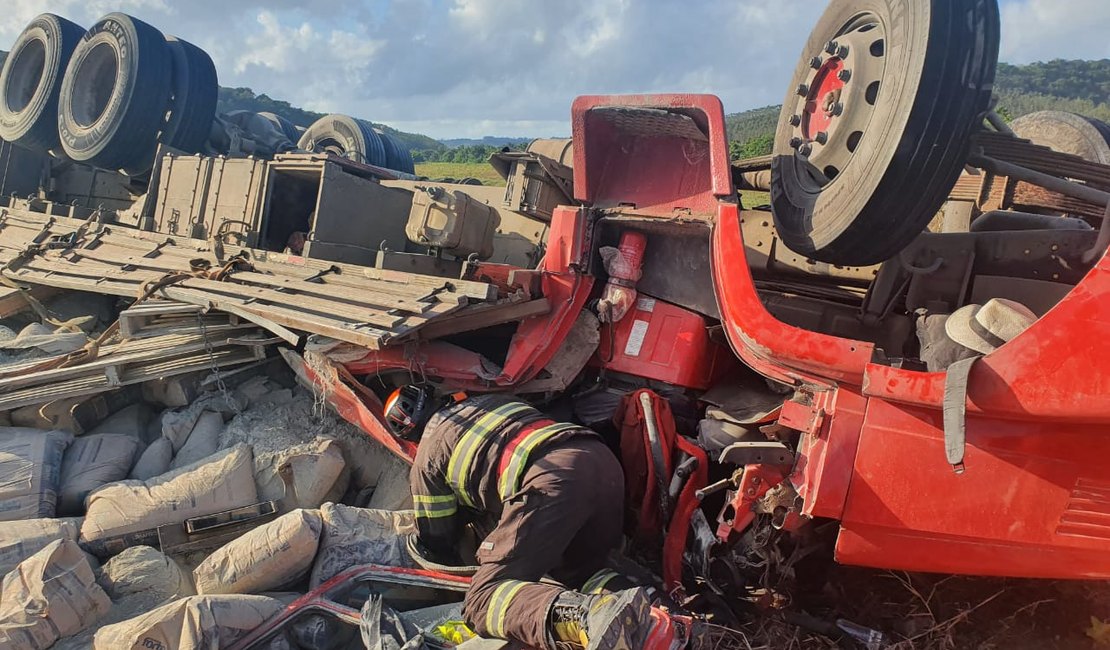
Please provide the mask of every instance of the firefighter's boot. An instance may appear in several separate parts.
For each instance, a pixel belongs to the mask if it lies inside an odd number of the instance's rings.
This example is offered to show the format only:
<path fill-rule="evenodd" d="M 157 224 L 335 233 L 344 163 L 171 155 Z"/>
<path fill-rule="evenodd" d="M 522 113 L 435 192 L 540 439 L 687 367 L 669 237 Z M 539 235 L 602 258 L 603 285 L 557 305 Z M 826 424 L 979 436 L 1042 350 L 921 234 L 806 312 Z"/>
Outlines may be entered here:
<path fill-rule="evenodd" d="M 560 594 L 552 608 L 549 617 L 550 628 L 554 647 L 578 650 L 640 650 L 650 624 L 650 601 L 646 591 L 642 587 L 608 594 L 588 595 L 570 591 Z"/>

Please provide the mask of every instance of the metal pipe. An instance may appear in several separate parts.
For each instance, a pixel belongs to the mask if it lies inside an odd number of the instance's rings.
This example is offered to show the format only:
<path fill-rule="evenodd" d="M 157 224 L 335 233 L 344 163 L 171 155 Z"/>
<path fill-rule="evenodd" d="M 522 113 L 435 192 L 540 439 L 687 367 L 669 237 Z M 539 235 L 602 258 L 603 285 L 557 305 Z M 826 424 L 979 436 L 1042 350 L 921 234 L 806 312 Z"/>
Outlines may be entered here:
<path fill-rule="evenodd" d="M 995 128 L 998 132 L 1010 135 L 1014 135 L 1013 131 L 1005 121 L 996 111 L 992 109 L 987 113 L 986 118 L 990 125 Z"/>
<path fill-rule="evenodd" d="M 668 486 L 662 440 L 658 427 L 650 394 L 644 391 L 640 396 L 640 401 L 645 420 L 645 426 L 648 436 L 651 457 L 660 504 L 661 513 L 664 527 L 668 526 L 670 515 L 670 503 L 668 497 Z"/>
<path fill-rule="evenodd" d="M 1005 176 L 1040 186 L 1067 196 L 1098 205 L 1110 205 L 1110 193 L 1016 165 L 980 154 L 973 154 L 969 160 L 969 164 L 998 175 Z"/>

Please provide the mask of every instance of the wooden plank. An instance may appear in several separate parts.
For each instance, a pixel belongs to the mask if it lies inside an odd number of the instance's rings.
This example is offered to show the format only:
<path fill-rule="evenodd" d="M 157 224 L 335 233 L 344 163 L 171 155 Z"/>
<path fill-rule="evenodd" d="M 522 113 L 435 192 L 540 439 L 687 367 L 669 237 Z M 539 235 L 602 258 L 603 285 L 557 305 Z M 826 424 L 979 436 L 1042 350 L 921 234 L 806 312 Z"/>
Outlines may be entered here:
<path fill-rule="evenodd" d="M 373 327 L 357 327 L 357 323 L 351 323 L 315 316 L 287 308 L 271 305 L 250 304 L 229 298 L 222 298 L 171 285 L 160 290 L 160 294 L 173 299 L 189 302 L 200 301 L 215 308 L 250 315 L 256 315 L 287 328 L 321 334 L 373 349 L 379 349 L 383 342 L 389 338 L 390 333 Z"/>
<path fill-rule="evenodd" d="M 0 320 L 30 309 L 30 305 L 25 294 L 29 293 L 32 298 L 41 301 L 45 300 L 60 292 L 55 288 L 39 286 L 33 286 L 22 289 L 9 288 L 0 286 Z"/>
<path fill-rule="evenodd" d="M 234 281 L 280 288 L 294 292 L 335 299 L 350 303 L 375 305 L 388 309 L 401 309 L 419 313 L 429 302 L 417 300 L 429 292 L 417 285 L 400 285 L 396 283 L 373 280 L 356 280 L 344 286 L 354 290 L 345 290 L 326 284 L 326 277 L 319 283 L 309 283 L 299 278 L 250 272 L 235 272 L 232 277 Z M 82 249 L 68 253 L 71 258 L 85 258 L 120 266 L 128 266 L 166 273 L 190 270 L 185 257 L 175 261 L 164 259 L 162 254 L 156 257 L 146 257 L 115 253 L 108 247 L 101 246 L 94 249 Z M 446 292 L 436 295 L 435 300 L 459 302 L 463 297 Z"/>
<path fill-rule="evenodd" d="M 120 385 L 130 385 L 162 377 L 171 377 L 196 371 L 242 364 L 257 360 L 251 350 L 236 346 L 214 351 L 211 356 L 207 352 L 164 361 L 130 369 L 126 369 L 118 375 Z M 0 410 L 7 410 L 64 398 L 88 395 L 115 390 L 105 375 L 91 377 L 83 377 L 42 386 L 34 386 L 0 395 Z"/>
<path fill-rule="evenodd" d="M 414 337 L 421 339 L 433 339 L 452 334 L 475 330 L 550 313 L 550 305 L 546 297 L 526 302 L 503 305 L 481 305 L 468 308 L 455 315 L 433 321 L 416 331 Z"/>
<path fill-rule="evenodd" d="M 95 361 L 68 367 L 23 374 L 6 378 L 0 378 L 0 392 L 40 384 L 54 383 L 79 376 L 99 373 L 104 369 L 155 360 L 166 357 L 219 348 L 228 346 L 226 339 L 213 341 L 210 337 L 198 335 L 190 337 L 169 337 L 158 339 L 144 339 L 140 350 L 128 349 L 123 345 L 115 349 L 111 354 L 99 356 Z"/>
<path fill-rule="evenodd" d="M 295 296 L 274 290 L 231 282 L 223 282 L 211 280 L 189 279 L 174 286 L 200 290 L 206 293 L 251 301 L 261 304 L 272 304 L 278 306 L 289 305 L 299 311 L 308 312 L 331 318 L 338 317 L 355 322 L 364 322 L 386 328 L 391 328 L 398 325 L 405 320 L 405 316 L 393 315 L 380 309 L 362 308 L 352 305 L 304 295 Z"/>
<path fill-rule="evenodd" d="M 349 281 L 374 280 L 392 283 L 398 288 L 415 287 L 426 289 L 425 294 L 450 283 L 454 290 L 449 293 L 484 301 L 496 299 L 497 289 L 486 283 L 466 280 L 442 278 L 371 268 L 350 264 L 311 259 L 279 253 L 230 245 L 222 245 L 224 260 L 240 253 L 246 253 L 249 259 L 257 268 L 287 276 L 304 278 L 334 266 L 341 269 L 342 275 L 329 276 L 333 284 L 345 284 Z M 220 260 L 207 241 L 136 230 L 121 226 L 108 227 L 100 241 L 130 248 L 143 254 L 151 252 L 158 243 L 173 241 L 160 250 L 160 255 L 180 256 L 188 259 L 203 257 L 215 263 Z M 27 224 L 46 224 L 49 218 L 55 220 L 50 232 L 64 234 L 85 225 L 84 221 L 57 216 L 51 217 L 27 211 L 17 211 Z M 15 214 L 17 210 L 8 208 Z"/>

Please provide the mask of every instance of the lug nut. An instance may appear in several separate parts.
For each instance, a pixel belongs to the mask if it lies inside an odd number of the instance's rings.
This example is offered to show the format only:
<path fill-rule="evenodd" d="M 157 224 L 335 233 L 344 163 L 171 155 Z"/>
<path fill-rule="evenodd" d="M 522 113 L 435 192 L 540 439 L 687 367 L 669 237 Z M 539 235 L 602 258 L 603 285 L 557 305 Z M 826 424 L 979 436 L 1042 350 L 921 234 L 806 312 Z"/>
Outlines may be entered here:
<path fill-rule="evenodd" d="M 798 95 L 803 97 L 808 96 L 809 92 L 809 86 L 803 83 L 798 85 L 796 91 Z"/>
<path fill-rule="evenodd" d="M 838 74 L 838 79 L 843 82 L 847 83 L 851 77 L 851 71 L 847 69 L 842 69 Z"/>
<path fill-rule="evenodd" d="M 835 40 L 831 40 L 826 43 L 825 49 L 825 53 L 832 55 L 836 53 L 839 46 Z"/>
<path fill-rule="evenodd" d="M 815 56 L 810 61 L 810 66 L 814 69 L 820 69 L 823 64 L 823 61 L 821 57 Z"/>
<path fill-rule="evenodd" d="M 798 115 L 793 115 L 789 118 L 789 122 L 791 126 L 796 127 L 800 126 L 801 121 L 801 117 Z"/>
<path fill-rule="evenodd" d="M 801 156 L 806 157 L 810 155 L 812 151 L 812 147 L 809 143 L 805 143 L 798 148 L 798 152 Z"/>
<path fill-rule="evenodd" d="M 833 105 L 831 112 L 831 115 L 835 117 L 842 115 L 844 111 L 844 107 L 843 103 L 838 102 Z"/>
<path fill-rule="evenodd" d="M 849 52 L 849 48 L 844 45 L 840 45 L 836 51 L 835 56 L 841 59 L 847 58 Z"/>
<path fill-rule="evenodd" d="M 823 131 L 817 133 L 814 139 L 819 144 L 823 145 L 827 144 L 828 140 L 828 136 L 827 132 Z"/>
<path fill-rule="evenodd" d="M 792 137 L 789 142 L 789 146 L 794 149 L 798 149 L 803 143 L 802 138 L 798 137 Z"/>

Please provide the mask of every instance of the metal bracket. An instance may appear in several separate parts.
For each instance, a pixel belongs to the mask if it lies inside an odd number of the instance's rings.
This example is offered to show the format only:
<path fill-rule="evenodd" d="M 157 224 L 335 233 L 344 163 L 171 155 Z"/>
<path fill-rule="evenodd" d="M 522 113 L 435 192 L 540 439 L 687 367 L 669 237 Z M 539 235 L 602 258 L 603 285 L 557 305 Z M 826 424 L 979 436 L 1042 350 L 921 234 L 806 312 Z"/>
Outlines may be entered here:
<path fill-rule="evenodd" d="M 738 442 L 728 446 L 722 451 L 718 462 L 738 466 L 759 465 L 793 466 L 795 459 L 793 452 L 782 442 L 760 442 Z"/>

